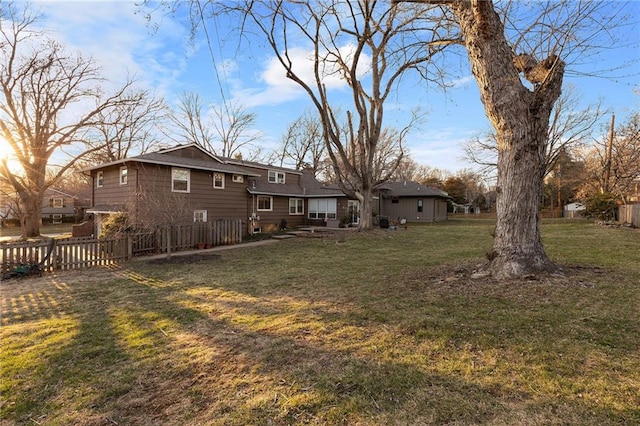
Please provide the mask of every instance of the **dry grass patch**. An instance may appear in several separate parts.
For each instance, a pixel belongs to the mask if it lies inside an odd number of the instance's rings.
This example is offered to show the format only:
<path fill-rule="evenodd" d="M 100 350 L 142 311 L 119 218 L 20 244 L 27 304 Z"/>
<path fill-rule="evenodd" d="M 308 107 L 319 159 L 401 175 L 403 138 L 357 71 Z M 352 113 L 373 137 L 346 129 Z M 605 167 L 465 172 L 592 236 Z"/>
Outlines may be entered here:
<path fill-rule="evenodd" d="M 563 265 L 567 276 L 505 283 L 471 277 L 490 241 L 488 223 L 455 222 L 438 226 L 413 227 L 403 231 L 280 241 L 273 245 L 229 251 L 212 258 L 170 264 L 134 263 L 122 269 L 67 273 L 35 280 L 2 283 L 2 424 L 146 425 L 385 424 L 631 424 L 640 422 L 640 322 L 636 313 L 640 302 L 640 252 L 640 236 L 581 223 L 543 227 L 548 251 Z M 599 247 L 585 247 L 595 237 Z"/>

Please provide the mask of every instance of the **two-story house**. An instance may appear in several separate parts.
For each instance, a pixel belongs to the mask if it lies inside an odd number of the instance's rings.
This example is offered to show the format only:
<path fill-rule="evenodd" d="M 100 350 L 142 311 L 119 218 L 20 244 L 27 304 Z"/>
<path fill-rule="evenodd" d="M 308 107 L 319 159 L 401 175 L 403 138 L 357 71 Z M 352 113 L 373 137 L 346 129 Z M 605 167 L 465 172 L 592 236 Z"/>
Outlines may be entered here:
<path fill-rule="evenodd" d="M 42 212 L 42 219 L 43 223 L 47 223 L 57 224 L 61 223 L 65 220 L 75 221 L 77 214 L 75 207 L 77 197 L 53 188 L 49 188 L 45 192 L 43 199 Z"/>
<path fill-rule="evenodd" d="M 94 166 L 83 170 L 92 177 L 92 207 L 86 211 L 95 215 L 96 234 L 100 234 L 101 221 L 107 216 L 117 212 L 126 212 L 132 223 L 142 226 L 200 221 L 211 222 L 221 219 L 241 219 L 246 225 L 246 233 L 273 232 L 283 227 L 294 227 L 304 225 L 338 224 L 339 220 L 346 215 L 353 203 L 337 188 L 323 185 L 314 178 L 311 173 L 257 163 L 215 156 L 193 143 L 167 149 Z"/>

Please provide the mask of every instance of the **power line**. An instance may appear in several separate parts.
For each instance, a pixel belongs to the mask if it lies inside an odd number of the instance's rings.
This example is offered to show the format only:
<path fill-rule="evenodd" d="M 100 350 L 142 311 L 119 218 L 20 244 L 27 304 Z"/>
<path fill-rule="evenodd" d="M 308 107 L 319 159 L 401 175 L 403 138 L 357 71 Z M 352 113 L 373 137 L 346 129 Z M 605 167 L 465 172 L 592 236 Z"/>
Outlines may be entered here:
<path fill-rule="evenodd" d="M 197 0 L 198 9 L 199 13 L 206 39 L 208 48 L 212 62 L 216 79 L 222 100 L 223 106 L 228 117 L 230 115 L 227 97 L 223 88 L 223 84 L 220 75 L 216 61 L 211 42 L 211 38 L 208 31 L 201 2 Z M 216 32 L 216 36 L 219 38 L 217 22 L 217 17 L 214 13 L 214 24 Z M 225 79 L 225 84 L 227 92 L 229 91 L 228 86 Z M 222 54 L 220 51 L 220 57 Z"/>

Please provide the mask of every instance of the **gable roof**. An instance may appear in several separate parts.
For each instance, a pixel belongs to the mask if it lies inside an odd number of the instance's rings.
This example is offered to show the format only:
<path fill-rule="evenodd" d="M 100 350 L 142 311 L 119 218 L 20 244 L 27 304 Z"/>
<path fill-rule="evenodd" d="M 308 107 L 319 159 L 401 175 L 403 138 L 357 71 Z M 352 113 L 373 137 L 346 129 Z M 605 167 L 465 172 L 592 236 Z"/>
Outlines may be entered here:
<path fill-rule="evenodd" d="M 172 147 L 161 149 L 155 152 L 162 154 L 169 153 L 190 148 L 199 150 L 200 152 L 218 162 L 223 163 L 224 161 L 219 157 L 203 148 L 203 147 L 195 143 L 188 144 L 182 145 L 177 145 Z"/>
<path fill-rule="evenodd" d="M 282 171 L 287 173 L 298 174 L 302 174 L 302 172 L 294 169 L 276 166 L 261 163 L 252 161 L 248 161 L 239 159 L 235 159 L 224 157 L 220 157 L 221 161 L 227 164 L 248 167 L 253 168 L 257 168 L 267 170 Z"/>
<path fill-rule="evenodd" d="M 86 168 L 80 171 L 85 172 L 104 168 L 116 165 L 122 165 L 127 163 L 136 162 L 194 169 L 210 171 L 232 173 L 258 177 L 262 175 L 243 168 L 221 162 L 218 158 L 211 156 L 211 161 L 196 159 L 169 154 L 176 149 L 168 151 L 164 150 L 140 155 L 97 165 Z M 181 148 L 192 147 L 189 145 L 185 146 L 181 146 Z"/>
<path fill-rule="evenodd" d="M 74 195 L 69 194 L 54 188 L 51 187 L 44 191 L 45 196 L 51 196 L 52 193 L 56 193 L 59 197 L 60 196 L 68 198 L 78 199 L 78 197 Z"/>
<path fill-rule="evenodd" d="M 343 197 L 346 195 L 334 186 L 330 186 L 324 185 L 315 179 L 312 173 L 308 171 L 297 172 L 301 175 L 299 184 L 289 183 L 282 184 L 278 183 L 271 183 L 264 179 L 256 179 L 251 181 L 247 187 L 249 193 L 257 195 L 273 195 L 312 198 L 325 197 Z"/>
<path fill-rule="evenodd" d="M 450 198 L 448 194 L 444 191 L 426 186 L 413 181 L 404 181 L 400 182 L 386 182 L 375 189 L 380 192 L 384 192 L 383 196 L 400 197 L 421 197 L 419 196 L 431 197 Z"/>

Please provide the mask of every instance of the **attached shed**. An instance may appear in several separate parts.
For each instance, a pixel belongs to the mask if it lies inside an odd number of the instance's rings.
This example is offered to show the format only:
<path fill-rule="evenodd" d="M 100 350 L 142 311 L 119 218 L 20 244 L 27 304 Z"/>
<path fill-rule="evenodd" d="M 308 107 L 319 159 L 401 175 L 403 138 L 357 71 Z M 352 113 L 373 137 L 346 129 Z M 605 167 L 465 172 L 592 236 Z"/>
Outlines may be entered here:
<path fill-rule="evenodd" d="M 377 198 L 377 210 L 380 216 L 387 216 L 390 220 L 400 222 L 403 218 L 408 222 L 434 222 L 447 220 L 447 202 L 450 198 L 446 192 L 434 188 L 428 187 L 412 181 L 405 181 L 401 182 L 388 182 L 377 188 L 376 192 Z"/>

